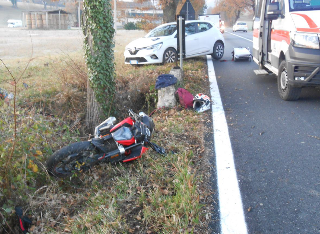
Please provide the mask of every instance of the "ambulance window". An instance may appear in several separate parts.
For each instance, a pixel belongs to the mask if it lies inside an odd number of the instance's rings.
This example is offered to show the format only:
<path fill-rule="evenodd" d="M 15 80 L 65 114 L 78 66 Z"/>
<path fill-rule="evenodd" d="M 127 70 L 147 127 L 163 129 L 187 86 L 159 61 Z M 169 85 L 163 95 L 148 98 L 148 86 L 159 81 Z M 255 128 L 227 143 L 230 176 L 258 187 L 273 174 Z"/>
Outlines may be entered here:
<path fill-rule="evenodd" d="M 315 10 L 319 10 L 320 8 L 320 2 L 317 0 L 289 0 L 290 11 L 304 11 Z"/>
<path fill-rule="evenodd" d="M 279 2 L 279 9 L 283 11 L 284 14 L 284 0 L 270 0 L 270 3 Z"/>
<path fill-rule="evenodd" d="M 285 1 L 283 0 L 278 1 L 280 2 L 280 7 L 279 5 L 282 14 L 284 17 L 285 13 Z"/>
<path fill-rule="evenodd" d="M 289 1 L 290 9 L 291 11 L 293 8 L 293 2 L 295 1 L 291 0 Z"/>

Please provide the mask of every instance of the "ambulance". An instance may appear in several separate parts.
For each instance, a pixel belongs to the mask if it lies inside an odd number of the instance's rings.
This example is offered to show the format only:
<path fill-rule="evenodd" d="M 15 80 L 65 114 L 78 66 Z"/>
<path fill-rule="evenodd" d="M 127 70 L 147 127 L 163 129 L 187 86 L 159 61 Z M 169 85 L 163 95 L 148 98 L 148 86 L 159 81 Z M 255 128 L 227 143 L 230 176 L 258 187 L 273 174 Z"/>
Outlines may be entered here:
<path fill-rule="evenodd" d="M 225 30 L 224 21 L 221 21 L 220 14 L 207 14 L 203 15 L 199 15 L 199 20 L 204 20 L 208 21 L 213 22 L 218 29 L 219 29 L 222 34 L 223 34 Z"/>
<path fill-rule="evenodd" d="M 263 75 L 273 73 L 277 75 L 278 93 L 283 100 L 290 101 L 297 100 L 303 87 L 312 86 L 320 86 L 320 0 L 256 0 L 253 30 L 253 49 L 252 51 L 253 59 L 259 66 L 259 70 L 255 70 L 256 75 Z"/>

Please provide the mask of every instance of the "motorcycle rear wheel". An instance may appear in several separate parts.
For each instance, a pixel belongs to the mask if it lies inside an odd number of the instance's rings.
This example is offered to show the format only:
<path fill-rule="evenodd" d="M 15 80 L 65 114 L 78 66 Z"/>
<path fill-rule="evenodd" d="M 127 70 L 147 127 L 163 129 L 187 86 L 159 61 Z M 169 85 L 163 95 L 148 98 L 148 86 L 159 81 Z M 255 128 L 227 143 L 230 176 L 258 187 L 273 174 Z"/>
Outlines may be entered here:
<path fill-rule="evenodd" d="M 69 177 L 73 174 L 77 172 L 82 172 L 84 168 L 89 168 L 89 162 L 90 158 L 95 152 L 95 148 L 90 142 L 86 141 L 87 142 L 77 142 L 62 148 L 49 157 L 46 163 L 46 167 L 50 175 L 61 178 Z"/>

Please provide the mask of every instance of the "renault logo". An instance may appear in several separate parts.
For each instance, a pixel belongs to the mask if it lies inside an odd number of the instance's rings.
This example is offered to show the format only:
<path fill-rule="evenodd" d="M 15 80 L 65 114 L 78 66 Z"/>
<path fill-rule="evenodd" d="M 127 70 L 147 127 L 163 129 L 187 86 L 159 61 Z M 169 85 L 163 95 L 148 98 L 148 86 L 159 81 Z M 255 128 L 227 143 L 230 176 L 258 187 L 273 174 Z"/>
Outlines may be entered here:
<path fill-rule="evenodd" d="M 135 54 L 139 51 L 136 49 L 136 47 L 132 48 L 130 48 L 129 51 L 131 54 Z"/>

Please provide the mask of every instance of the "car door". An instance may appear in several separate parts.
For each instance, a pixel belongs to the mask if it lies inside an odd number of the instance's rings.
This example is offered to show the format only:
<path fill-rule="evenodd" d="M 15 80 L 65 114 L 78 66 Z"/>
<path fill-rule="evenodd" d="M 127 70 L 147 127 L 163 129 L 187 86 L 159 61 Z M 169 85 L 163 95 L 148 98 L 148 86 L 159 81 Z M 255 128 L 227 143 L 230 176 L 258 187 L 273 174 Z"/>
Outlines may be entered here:
<path fill-rule="evenodd" d="M 194 56 L 199 53 L 200 48 L 199 41 L 199 36 L 197 33 L 197 23 L 193 22 L 194 23 L 187 23 L 185 26 L 185 32 L 186 38 L 185 36 L 186 53 L 186 57 L 189 57 Z"/>
<path fill-rule="evenodd" d="M 209 30 L 212 28 L 212 25 L 206 22 L 198 22 L 197 24 L 198 30 L 198 34 L 197 32 L 199 43 L 198 54 L 200 55 L 204 55 L 209 53 L 213 48 L 214 44 L 216 40 L 216 36 L 214 35 L 213 30 Z"/>

